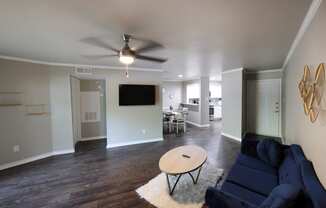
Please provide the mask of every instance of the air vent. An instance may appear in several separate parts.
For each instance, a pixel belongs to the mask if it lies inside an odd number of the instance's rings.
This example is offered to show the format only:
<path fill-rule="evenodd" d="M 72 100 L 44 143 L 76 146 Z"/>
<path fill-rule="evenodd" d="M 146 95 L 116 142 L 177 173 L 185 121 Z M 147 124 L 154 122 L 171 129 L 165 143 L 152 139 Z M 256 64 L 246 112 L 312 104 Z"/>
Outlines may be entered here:
<path fill-rule="evenodd" d="M 84 67 L 86 68 L 76 67 L 75 69 L 75 73 L 78 74 L 85 75 L 89 75 L 93 74 L 93 72 L 92 68 L 88 68 Z"/>

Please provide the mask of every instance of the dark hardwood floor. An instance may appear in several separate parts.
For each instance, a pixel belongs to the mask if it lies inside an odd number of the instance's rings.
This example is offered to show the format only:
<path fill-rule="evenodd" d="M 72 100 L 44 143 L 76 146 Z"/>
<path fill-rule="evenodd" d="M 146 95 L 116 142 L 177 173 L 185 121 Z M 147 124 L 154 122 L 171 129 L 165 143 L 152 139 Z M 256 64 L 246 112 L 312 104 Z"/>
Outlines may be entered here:
<path fill-rule="evenodd" d="M 86 208 L 101 207 L 127 208 L 136 207 L 140 208 L 153 207 L 144 200 L 139 198 L 134 190 L 140 186 L 146 183 L 152 178 L 159 174 L 158 162 L 162 154 L 174 147 L 187 144 L 196 144 L 206 149 L 208 153 L 208 162 L 213 164 L 228 171 L 240 149 L 239 143 L 223 137 L 220 133 L 221 126 L 221 122 L 216 122 L 209 128 L 205 128 L 189 127 L 186 134 L 178 136 L 173 134 L 165 135 L 163 142 L 150 143 L 117 148 L 106 150 L 106 140 L 81 143 L 76 145 L 77 153 L 51 157 L 21 166 L 5 170 L 0 172 L 0 208 L 19 207 L 27 208 L 50 207 L 82 207 Z"/>

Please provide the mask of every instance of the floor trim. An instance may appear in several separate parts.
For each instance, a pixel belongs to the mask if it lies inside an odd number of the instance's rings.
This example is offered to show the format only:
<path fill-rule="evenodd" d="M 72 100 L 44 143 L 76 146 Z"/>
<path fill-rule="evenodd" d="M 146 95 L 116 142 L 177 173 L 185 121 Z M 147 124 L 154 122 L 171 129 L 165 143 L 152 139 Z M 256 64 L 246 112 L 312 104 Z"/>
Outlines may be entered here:
<path fill-rule="evenodd" d="M 163 141 L 163 138 L 156 138 L 152 139 L 145 139 L 133 141 L 128 142 L 114 143 L 110 144 L 108 140 L 107 148 L 109 149 L 117 147 L 126 146 L 138 144 L 149 143 Z"/>
<path fill-rule="evenodd" d="M 189 121 L 186 121 L 186 123 L 188 123 L 197 127 L 203 128 L 206 127 L 210 127 L 210 124 L 205 124 L 203 125 Z"/>
<path fill-rule="evenodd" d="M 106 139 L 106 136 L 98 136 L 94 137 L 86 137 L 78 139 L 78 141 L 88 141 L 102 139 Z"/>
<path fill-rule="evenodd" d="M 42 154 L 35 156 L 30 157 L 20 160 L 13 162 L 8 163 L 1 165 L 0 166 L 0 171 L 3 170 L 14 167 L 29 163 L 35 161 L 46 158 L 57 155 L 68 154 L 76 152 L 73 150 L 75 149 L 71 149 L 67 150 L 60 150 L 47 153 Z"/>
<path fill-rule="evenodd" d="M 66 154 L 70 154 L 75 152 L 75 150 L 73 149 L 69 149 L 65 150 L 61 150 L 55 151 L 52 152 L 52 156 Z"/>
<path fill-rule="evenodd" d="M 241 138 L 237 137 L 234 136 L 223 132 L 221 134 L 226 137 L 236 141 L 241 142 Z"/>

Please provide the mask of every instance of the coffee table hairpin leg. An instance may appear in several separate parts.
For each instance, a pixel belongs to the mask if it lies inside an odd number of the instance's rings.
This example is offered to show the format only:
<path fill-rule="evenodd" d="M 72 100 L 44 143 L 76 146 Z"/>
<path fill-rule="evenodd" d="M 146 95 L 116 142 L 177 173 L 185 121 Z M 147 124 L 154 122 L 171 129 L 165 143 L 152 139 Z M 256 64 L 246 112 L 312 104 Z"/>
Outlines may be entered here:
<path fill-rule="evenodd" d="M 222 181 L 224 174 L 224 173 L 220 176 L 218 176 L 215 186 L 215 189 L 220 182 L 221 181 Z"/>
<path fill-rule="evenodd" d="M 183 173 L 178 175 L 174 175 L 174 176 L 178 176 L 178 177 L 172 188 L 172 191 L 171 188 L 169 178 L 169 174 L 166 173 L 166 176 L 169 189 L 169 194 L 172 195 L 182 175 L 183 175 L 187 174 L 187 173 Z M 194 184 L 197 184 L 199 177 L 202 167 L 203 166 L 200 166 L 196 179 L 194 179 L 193 174 L 192 176 L 191 172 L 188 172 L 188 174 L 189 174 Z"/>

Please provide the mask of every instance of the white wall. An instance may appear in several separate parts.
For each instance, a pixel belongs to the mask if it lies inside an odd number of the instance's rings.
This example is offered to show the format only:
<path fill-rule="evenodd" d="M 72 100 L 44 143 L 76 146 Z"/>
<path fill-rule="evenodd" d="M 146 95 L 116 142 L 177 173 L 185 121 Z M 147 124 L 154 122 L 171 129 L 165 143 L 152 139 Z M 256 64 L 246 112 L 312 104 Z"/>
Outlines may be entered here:
<path fill-rule="evenodd" d="M 220 98 L 222 97 L 222 93 L 221 82 L 217 81 L 210 81 L 209 90 L 211 94 L 211 98 Z"/>
<path fill-rule="evenodd" d="M 189 85 L 196 86 L 198 86 L 198 90 L 199 92 L 194 93 L 196 97 L 197 96 L 200 97 L 200 85 L 200 81 L 198 80 L 189 80 L 191 81 L 186 81 L 182 82 L 182 102 L 185 103 L 189 103 L 189 97 L 193 97 L 194 96 L 189 96 L 187 91 L 188 91 L 187 89 Z M 201 121 L 201 116 L 199 108 L 199 105 L 198 107 L 198 111 L 190 111 L 188 112 L 187 121 L 188 121 L 195 124 L 200 125 Z"/>
<path fill-rule="evenodd" d="M 204 126 L 208 126 L 209 124 L 209 86 L 210 80 L 209 82 L 209 77 L 201 77 L 200 80 L 200 116 L 201 120 L 200 121 L 200 125 Z"/>
<path fill-rule="evenodd" d="M 70 78 L 71 85 L 72 109 L 73 128 L 73 136 L 74 144 L 76 144 L 81 138 L 81 117 L 80 98 L 80 81 L 79 79 L 72 76 Z"/>
<path fill-rule="evenodd" d="M 52 135 L 53 151 L 70 151 L 74 150 L 73 134 L 72 127 L 71 93 L 70 82 L 70 71 L 67 69 L 63 69 L 56 67 L 50 67 L 50 91 L 51 113 L 51 129 Z"/>
<path fill-rule="evenodd" d="M 222 133 L 227 136 L 240 140 L 241 140 L 242 136 L 243 104 L 243 69 L 239 69 L 228 71 L 222 73 L 222 93 L 223 97 L 222 118 L 223 116 L 222 125 Z"/>
<path fill-rule="evenodd" d="M 326 106 L 323 106 L 324 110 L 321 111 L 318 119 L 315 123 L 311 123 L 308 117 L 305 116 L 302 105 L 302 101 L 298 89 L 298 84 L 302 77 L 304 66 L 308 65 L 315 70 L 319 63 L 326 63 L 326 43 L 325 39 L 326 35 L 326 3 L 324 0 L 319 9 L 317 14 L 312 23 L 308 28 L 302 40 L 299 44 L 293 55 L 290 59 L 289 63 L 285 70 L 284 85 L 285 86 L 283 95 L 285 107 L 285 112 L 283 113 L 285 116 L 283 124 L 285 124 L 284 131 L 286 141 L 290 144 L 295 143 L 301 145 L 306 155 L 313 163 L 318 176 L 325 187 L 326 185 L 326 165 L 325 160 L 326 138 Z M 326 103 L 326 95 L 324 92 L 323 102 Z"/>
<path fill-rule="evenodd" d="M 182 82 L 163 82 L 162 87 L 162 95 L 163 109 L 167 109 L 171 106 L 175 109 L 177 109 L 182 101 Z"/>
<path fill-rule="evenodd" d="M 130 71 L 129 78 L 126 78 L 123 71 L 113 70 L 95 70 L 95 77 L 106 79 L 107 116 L 107 129 L 108 147 L 118 146 L 124 144 L 143 142 L 155 140 L 163 140 L 162 119 L 162 72 L 152 72 Z M 157 86 L 156 93 L 156 105 L 150 106 L 119 106 L 119 84 L 152 84 Z"/>

